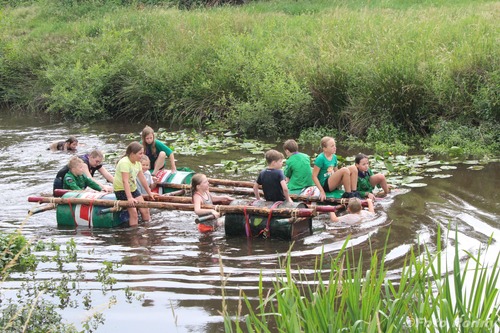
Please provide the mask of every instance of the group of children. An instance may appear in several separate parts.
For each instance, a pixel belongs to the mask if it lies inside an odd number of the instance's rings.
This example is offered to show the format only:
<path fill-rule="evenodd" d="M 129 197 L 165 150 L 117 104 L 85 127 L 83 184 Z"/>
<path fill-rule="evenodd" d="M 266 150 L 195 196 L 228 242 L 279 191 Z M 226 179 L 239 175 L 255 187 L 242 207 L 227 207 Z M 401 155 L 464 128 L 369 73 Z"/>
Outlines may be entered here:
<path fill-rule="evenodd" d="M 164 167 L 167 158 L 169 158 L 172 172 L 176 172 L 175 158 L 172 150 L 160 141 L 155 139 L 152 127 L 146 126 L 141 133 L 141 142 L 134 141 L 128 145 L 125 154 L 117 163 L 114 176 L 110 174 L 102 164 L 104 156 L 100 150 L 94 150 L 88 154 L 71 157 L 67 165 L 62 168 L 57 174 L 53 184 L 54 196 L 57 189 L 83 190 L 88 187 L 97 191 L 114 192 L 118 200 L 125 200 L 129 202 L 128 212 L 130 217 L 129 225 L 133 226 L 138 224 L 138 216 L 140 212 L 143 222 L 150 219 L 149 209 L 145 208 L 136 209 L 135 204 L 145 201 L 141 195 L 148 195 L 154 200 L 153 190 L 157 185 L 156 173 Z M 92 177 L 98 170 L 107 181 L 113 183 L 112 187 L 101 184 Z M 60 149 L 75 151 L 76 145 L 73 149 Z"/>
<path fill-rule="evenodd" d="M 374 187 L 380 186 L 385 194 L 389 192 L 389 187 L 383 174 L 374 174 L 369 167 L 368 156 L 361 154 L 357 155 L 353 166 L 339 168 L 336 154 L 336 141 L 331 137 L 324 137 L 321 141 L 322 153 L 318 155 L 312 169 L 309 156 L 299 151 L 297 141 L 288 139 L 282 146 L 287 157 L 286 169 L 282 171 L 284 155 L 276 150 L 270 150 L 265 153 L 267 167 L 259 173 L 253 188 L 256 199 L 260 200 L 260 185 L 266 201 L 291 201 L 290 191 L 304 193 L 312 189 L 318 193 L 320 200 L 325 200 L 328 193 L 343 185 L 345 191 L 343 197 L 350 198 L 348 208 L 351 214 L 361 214 L 361 203 L 358 197 L 367 197 L 369 211 L 373 211 Z M 148 221 L 150 217 L 149 210 L 145 208 L 136 209 L 135 204 L 145 201 L 141 195 L 149 195 L 153 201 L 155 197 L 152 191 L 157 185 L 156 173 L 165 167 L 165 161 L 169 159 L 172 173 L 176 172 L 175 158 L 172 150 L 156 138 L 152 128 L 146 125 L 141 134 L 141 142 L 134 141 L 128 145 L 124 155 L 117 164 L 114 176 L 110 174 L 102 164 L 104 157 L 101 151 L 94 150 L 88 154 L 71 157 L 67 165 L 59 171 L 54 182 L 54 190 L 61 189 L 82 190 L 89 187 L 97 191 L 114 191 L 117 199 L 129 201 L 130 226 L 138 225 L 138 212 L 144 221 Z M 217 219 L 221 214 L 213 209 L 200 208 L 204 204 L 212 204 L 216 201 L 230 202 L 233 198 L 226 196 L 213 196 L 209 191 L 209 182 L 204 174 L 195 174 L 192 178 L 191 185 L 194 210 L 199 216 L 210 215 Z M 107 181 L 113 183 L 112 187 L 101 184 L 92 178 L 97 170 Z M 344 215 L 339 218 L 333 213 L 330 219 L 335 222 L 344 219 Z"/>

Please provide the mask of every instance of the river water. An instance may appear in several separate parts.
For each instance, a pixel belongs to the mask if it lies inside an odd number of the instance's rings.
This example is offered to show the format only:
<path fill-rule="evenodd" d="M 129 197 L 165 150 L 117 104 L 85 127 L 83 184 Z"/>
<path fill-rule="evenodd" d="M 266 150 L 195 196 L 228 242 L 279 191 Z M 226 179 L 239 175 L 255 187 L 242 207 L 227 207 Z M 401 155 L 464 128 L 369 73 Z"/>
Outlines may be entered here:
<path fill-rule="evenodd" d="M 256 299 L 260 273 L 266 286 L 270 286 L 279 266 L 279 262 L 290 248 L 291 242 L 273 239 L 226 238 L 223 230 L 208 234 L 200 234 L 195 226 L 193 212 L 152 211 L 152 222 L 133 228 L 121 228 L 110 230 L 94 230 L 87 228 L 69 229 L 57 228 L 55 211 L 49 211 L 28 217 L 27 211 L 36 205 L 28 202 L 27 198 L 51 191 L 53 178 L 69 157 L 67 153 L 46 151 L 49 142 L 75 135 L 80 139 L 79 153 L 96 148 L 121 154 L 133 135 L 137 136 L 145 124 L 109 122 L 95 125 L 61 123 L 53 124 L 41 119 L 5 114 L 0 116 L 0 199 L 4 207 L 0 212 L 0 232 L 12 232 L 21 227 L 24 235 L 30 239 L 37 239 L 64 244 L 73 237 L 77 245 L 78 255 L 86 274 L 81 288 L 92 293 L 96 307 L 105 313 L 105 323 L 96 332 L 223 332 L 221 274 L 220 257 L 225 278 L 225 289 L 229 310 L 234 315 L 237 310 L 239 293 L 241 289 L 251 298 Z M 377 202 L 378 220 L 358 228 L 326 230 L 324 226 L 325 216 L 313 219 L 314 233 L 295 242 L 291 251 L 293 266 L 297 265 L 312 276 L 315 258 L 323 252 L 335 256 L 349 234 L 355 252 L 382 249 L 387 238 L 387 264 L 396 275 L 411 247 L 417 244 L 428 245 L 431 249 L 435 246 L 438 226 L 445 229 L 450 225 L 458 228 L 460 249 L 475 253 L 492 239 L 492 253 L 498 253 L 497 239 L 500 235 L 499 162 L 490 162 L 477 171 L 467 163 L 455 163 L 456 169 L 446 170 L 450 178 L 441 178 L 430 172 L 418 181 L 422 187 L 401 186 L 398 194 Z M 249 152 L 242 150 L 226 153 L 213 153 L 202 156 L 176 154 L 178 166 L 186 166 L 206 173 L 209 177 L 253 180 L 257 174 L 227 174 L 222 169 L 211 167 L 226 159 L 246 158 Z M 118 280 L 113 293 L 117 298 L 117 304 L 108 309 L 103 306 L 107 298 L 100 293 L 100 284 L 95 281 L 96 273 L 104 260 L 122 264 L 112 275 Z M 63 316 L 67 321 L 79 323 L 91 313 L 78 308 L 64 310 Z M 55 278 L 60 274 L 54 267 L 41 265 L 38 269 L 40 279 Z M 145 297 L 140 301 L 126 303 L 123 290 L 127 286 Z M 13 293 L 21 284 L 15 278 L 2 283 L 2 293 Z M 458 245 L 443 232 L 443 245 L 451 249 Z M 109 171 L 114 171 L 113 165 L 105 163 Z"/>

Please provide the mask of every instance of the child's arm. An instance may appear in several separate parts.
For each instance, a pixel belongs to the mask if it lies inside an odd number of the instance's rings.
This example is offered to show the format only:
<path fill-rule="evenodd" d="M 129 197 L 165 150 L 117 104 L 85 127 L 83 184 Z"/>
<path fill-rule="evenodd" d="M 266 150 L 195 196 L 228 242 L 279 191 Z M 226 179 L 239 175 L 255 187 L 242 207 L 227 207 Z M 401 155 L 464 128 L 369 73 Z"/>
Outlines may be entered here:
<path fill-rule="evenodd" d="M 282 180 L 280 183 L 283 190 L 283 193 L 285 197 L 285 200 L 289 202 L 293 202 L 289 195 L 289 191 L 285 180 Z"/>
<path fill-rule="evenodd" d="M 333 222 L 339 222 L 339 218 L 336 216 L 335 212 L 331 212 L 330 215 L 330 220 Z"/>
<path fill-rule="evenodd" d="M 98 183 L 94 181 L 90 178 L 84 175 L 82 176 L 84 177 L 86 186 L 87 186 L 97 191 L 102 191 L 103 189 Z"/>
<path fill-rule="evenodd" d="M 259 189 L 259 185 L 256 181 L 253 186 L 254 193 L 257 200 L 258 200 L 262 199 L 260 197 Z"/>
<path fill-rule="evenodd" d="M 222 196 L 216 196 L 212 195 L 211 197 L 214 204 L 228 204 L 234 200 L 235 199 L 231 197 L 226 195 Z"/>
<path fill-rule="evenodd" d="M 77 184 L 76 180 L 72 174 L 67 173 L 64 178 L 64 187 L 65 189 L 78 190 L 84 190 Z"/>
<path fill-rule="evenodd" d="M 373 200 L 371 199 L 366 199 L 368 206 L 368 211 L 371 213 L 375 213 L 374 208 Z"/>
<path fill-rule="evenodd" d="M 108 182 L 113 183 L 114 178 L 104 166 L 100 166 L 102 167 L 97 170 Z M 88 170 L 88 167 L 87 168 Z"/>
<path fill-rule="evenodd" d="M 172 152 L 169 157 L 171 167 L 171 171 L 172 173 L 176 173 L 176 167 L 174 153 Z"/>
<path fill-rule="evenodd" d="M 319 181 L 318 176 L 320 169 L 319 167 L 315 165 L 313 168 L 312 177 L 313 181 L 320 192 L 320 201 L 322 201 L 327 198 L 324 190 Z"/>

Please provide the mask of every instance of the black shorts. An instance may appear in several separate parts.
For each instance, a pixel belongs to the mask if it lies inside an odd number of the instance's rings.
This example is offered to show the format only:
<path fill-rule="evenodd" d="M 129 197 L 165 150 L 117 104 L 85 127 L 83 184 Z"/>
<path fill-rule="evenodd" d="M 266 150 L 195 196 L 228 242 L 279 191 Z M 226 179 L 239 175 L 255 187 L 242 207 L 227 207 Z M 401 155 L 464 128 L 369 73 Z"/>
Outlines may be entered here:
<path fill-rule="evenodd" d="M 126 195 L 125 191 L 116 191 L 114 192 L 117 199 L 118 200 L 123 200 L 127 201 L 128 200 Z M 141 196 L 141 194 L 139 190 L 137 188 L 135 191 L 131 193 L 133 198 L 137 198 L 137 197 Z"/>
<path fill-rule="evenodd" d="M 329 189 L 328 178 L 327 178 L 322 186 L 322 188 L 323 188 L 325 192 L 330 192 L 333 190 Z"/>

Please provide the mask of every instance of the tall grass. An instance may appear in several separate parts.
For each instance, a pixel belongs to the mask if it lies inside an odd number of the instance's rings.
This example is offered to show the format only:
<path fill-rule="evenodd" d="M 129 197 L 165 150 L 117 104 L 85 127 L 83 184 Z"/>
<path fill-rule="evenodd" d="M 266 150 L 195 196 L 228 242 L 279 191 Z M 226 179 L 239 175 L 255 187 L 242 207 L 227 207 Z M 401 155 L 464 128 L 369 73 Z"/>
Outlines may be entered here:
<path fill-rule="evenodd" d="M 0 101 L 70 118 L 99 119 L 113 117 L 147 119 L 193 124 L 216 120 L 248 133 L 293 133 L 314 126 L 326 126 L 343 133 L 365 136 L 370 127 L 391 123 L 399 130 L 410 135 L 428 135 L 440 119 L 453 119 L 467 126 L 488 122 L 498 125 L 500 99 L 498 95 L 500 52 L 498 46 L 498 3 L 485 1 L 436 2 L 373 1 L 292 1 L 250 2 L 245 6 L 183 11 L 169 7 L 119 6 L 112 2 L 93 3 L 81 2 L 68 6 L 54 0 L 22 7 L 4 8 L 0 33 Z"/>
<path fill-rule="evenodd" d="M 385 250 L 381 253 L 372 253 L 369 268 L 365 269 L 362 264 L 362 255 L 355 262 L 354 255 L 347 250 L 347 242 L 337 256 L 331 259 L 328 277 L 324 274 L 325 256 L 318 258 L 314 280 L 310 281 L 299 269 L 297 273 L 292 273 L 291 256 L 288 257 L 282 273 L 278 273 L 272 288 L 268 291 L 259 282 L 259 299 L 256 309 L 243 294 L 242 298 L 249 314 L 242 318 L 241 311 L 236 314 L 236 319 L 225 309 L 226 332 L 382 332 L 491 332 L 500 330 L 500 305 L 498 299 L 499 255 L 492 265 L 483 259 L 484 252 L 480 250 L 477 254 L 467 253 L 467 260 L 463 264 L 461 252 L 455 246 L 453 263 L 447 263 L 439 232 L 435 251 L 426 248 L 422 253 L 411 251 L 396 279 L 386 266 Z"/>

